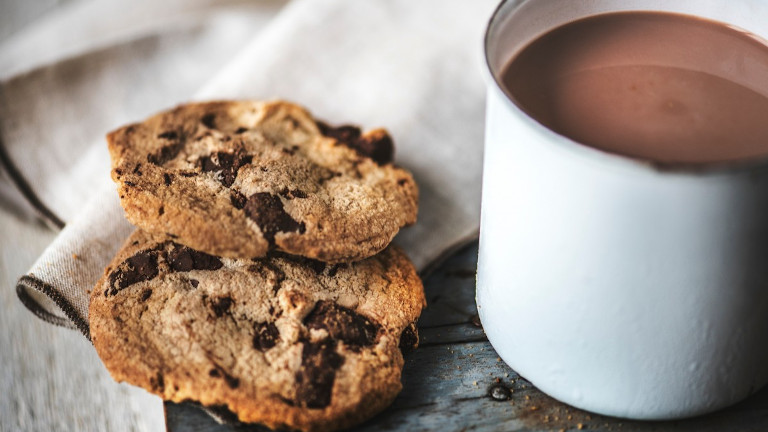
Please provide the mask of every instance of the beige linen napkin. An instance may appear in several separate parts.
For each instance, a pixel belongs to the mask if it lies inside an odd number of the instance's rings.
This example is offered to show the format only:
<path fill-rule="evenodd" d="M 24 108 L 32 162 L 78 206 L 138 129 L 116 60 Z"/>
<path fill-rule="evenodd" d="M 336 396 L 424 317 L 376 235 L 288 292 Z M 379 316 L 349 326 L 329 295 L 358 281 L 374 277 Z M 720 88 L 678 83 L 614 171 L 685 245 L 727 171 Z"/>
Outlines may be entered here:
<path fill-rule="evenodd" d="M 396 239 L 422 271 L 448 252 L 476 237 L 479 220 L 479 209 L 484 107 L 484 83 L 482 69 L 482 33 L 496 1 L 396 0 L 295 0 L 283 9 L 262 32 L 245 43 L 236 57 L 196 94 L 171 96 L 178 102 L 193 99 L 288 99 L 306 106 L 315 116 L 333 123 L 356 123 L 368 128 L 383 126 L 390 131 L 396 142 L 395 162 L 413 172 L 420 187 L 420 211 L 418 224 L 402 231 Z M 88 293 L 132 227 L 124 220 L 113 185 L 99 190 L 74 181 L 73 196 L 91 196 L 89 205 L 65 215 L 66 227 L 16 287 L 20 298 L 37 315 L 53 323 L 77 327 L 88 337 L 87 313 Z M 93 185 L 107 183 L 108 162 L 102 155 L 69 161 L 69 168 L 94 172 Z M 122 98 L 101 97 L 90 109 L 123 104 Z M 103 153 L 104 142 L 83 149 L 86 155 Z M 69 173 L 49 180 L 57 184 L 68 181 Z M 45 185 L 39 195 L 50 198 Z"/>

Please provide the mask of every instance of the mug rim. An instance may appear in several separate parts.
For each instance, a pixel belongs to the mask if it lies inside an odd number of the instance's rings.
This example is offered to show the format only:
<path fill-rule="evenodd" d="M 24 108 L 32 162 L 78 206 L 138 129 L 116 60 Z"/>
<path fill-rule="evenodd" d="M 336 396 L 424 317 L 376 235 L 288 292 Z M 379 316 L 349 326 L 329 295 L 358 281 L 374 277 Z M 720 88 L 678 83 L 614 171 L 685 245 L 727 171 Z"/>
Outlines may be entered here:
<path fill-rule="evenodd" d="M 493 86 L 503 97 L 504 102 L 518 118 L 540 134 L 546 135 L 550 142 L 559 146 L 570 147 L 583 156 L 601 159 L 607 163 L 621 164 L 645 171 L 674 174 L 691 174 L 700 176 L 768 170 L 768 152 L 763 156 L 728 161 L 699 163 L 687 162 L 664 162 L 642 157 L 632 156 L 605 150 L 582 143 L 559 133 L 547 127 L 523 110 L 505 88 L 500 79 L 499 74 L 495 73 L 491 65 L 490 56 L 491 31 L 500 18 L 502 9 L 509 3 L 516 3 L 509 12 L 513 11 L 531 0 L 501 0 L 494 10 L 487 23 L 483 40 L 483 52 L 485 67 L 486 79 L 490 78 L 489 85 Z M 638 9 L 637 11 L 645 10 L 650 11 L 655 9 Z"/>

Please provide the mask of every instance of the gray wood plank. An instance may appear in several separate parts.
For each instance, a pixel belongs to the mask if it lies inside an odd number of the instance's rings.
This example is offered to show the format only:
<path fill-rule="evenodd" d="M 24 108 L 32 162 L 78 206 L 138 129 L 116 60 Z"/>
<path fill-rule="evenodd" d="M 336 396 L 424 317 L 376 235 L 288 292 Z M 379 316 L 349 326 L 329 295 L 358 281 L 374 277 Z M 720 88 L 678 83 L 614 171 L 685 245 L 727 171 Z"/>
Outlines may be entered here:
<path fill-rule="evenodd" d="M 731 431 L 768 432 L 768 389 L 763 390 L 742 403 L 717 413 L 688 420 L 669 422 L 639 422 L 594 415 L 563 404 L 543 394 L 502 362 L 486 339 L 477 319 L 474 298 L 474 270 L 477 254 L 476 243 L 450 259 L 424 282 L 429 305 L 419 322 L 421 342 L 419 349 L 406 355 L 403 376 L 403 390 L 390 408 L 354 430 L 368 432 L 400 430 L 415 431 L 579 431 L 702 432 Z M 166 408 L 167 429 L 172 432 L 186 431 L 195 432 L 262 431 L 266 429 L 250 425 L 219 425 L 197 406 L 167 403 Z"/>

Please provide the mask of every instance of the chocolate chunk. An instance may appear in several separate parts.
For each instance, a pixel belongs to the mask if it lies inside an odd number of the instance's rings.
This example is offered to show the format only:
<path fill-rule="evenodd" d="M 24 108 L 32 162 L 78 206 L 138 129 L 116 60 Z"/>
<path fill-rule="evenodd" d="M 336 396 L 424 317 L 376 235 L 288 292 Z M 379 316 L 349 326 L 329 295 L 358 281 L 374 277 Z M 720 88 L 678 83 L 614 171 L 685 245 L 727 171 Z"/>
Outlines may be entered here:
<path fill-rule="evenodd" d="M 397 182 L 397 183 L 399 186 L 403 186 L 407 183 L 407 179 L 399 179 Z"/>
<path fill-rule="evenodd" d="M 344 143 L 350 143 L 358 139 L 361 135 L 361 131 L 359 127 L 348 125 L 344 125 L 337 127 L 332 127 L 323 122 L 316 122 L 319 128 L 321 133 L 326 136 L 337 140 Z"/>
<path fill-rule="evenodd" d="M 172 181 L 172 175 L 168 173 L 164 173 L 163 176 L 164 180 L 164 184 L 169 187 Z"/>
<path fill-rule="evenodd" d="M 346 146 L 354 150 L 362 156 L 370 158 L 379 165 L 384 165 L 392 162 L 394 154 L 394 145 L 391 138 L 386 132 L 382 131 L 373 132 L 366 135 L 361 135 L 361 131 L 358 127 L 346 125 L 337 127 L 332 127 L 322 122 L 318 122 L 318 127 L 323 135 L 336 139 L 338 143 Z"/>
<path fill-rule="evenodd" d="M 210 129 L 215 129 L 215 114 L 211 113 L 209 113 L 204 115 L 201 119 L 201 123 L 205 126 Z"/>
<path fill-rule="evenodd" d="M 418 334 L 415 323 L 411 323 L 405 328 L 401 334 L 399 343 L 399 347 L 402 353 L 412 352 L 418 345 Z"/>
<path fill-rule="evenodd" d="M 145 301 L 151 297 L 153 291 L 150 289 L 145 289 L 141 294 L 140 301 L 144 302 Z"/>
<path fill-rule="evenodd" d="M 176 157 L 184 147 L 184 140 L 180 139 L 179 141 L 169 145 L 162 147 L 160 150 L 153 154 L 148 155 L 147 159 L 151 163 L 155 165 L 160 166 Z"/>
<path fill-rule="evenodd" d="M 276 233 L 281 232 L 295 232 L 304 233 L 306 228 L 303 222 L 300 223 L 293 219 L 284 209 L 283 204 L 279 196 L 264 192 L 260 192 L 250 196 L 244 207 L 247 216 L 258 224 L 264 236 L 272 246 L 274 243 L 274 238 Z"/>
<path fill-rule="evenodd" d="M 252 156 L 239 153 L 233 153 L 220 152 L 200 158 L 200 165 L 203 172 L 219 172 L 219 180 L 224 186 L 229 187 L 233 184 L 237 176 L 238 171 L 243 165 L 250 164 L 252 160 Z"/>
<path fill-rule="evenodd" d="M 374 345 L 380 327 L 368 318 L 348 308 L 339 305 L 331 301 L 322 300 L 317 302 L 313 310 L 304 319 L 305 326 L 309 329 L 325 329 L 333 340 L 340 340 L 353 349 Z"/>
<path fill-rule="evenodd" d="M 129 181 L 124 181 L 124 184 L 127 186 L 131 187 L 135 187 L 137 185 L 133 182 Z"/>
<path fill-rule="evenodd" d="M 214 378 L 218 378 L 223 377 L 226 383 L 230 388 L 235 389 L 239 386 L 239 379 L 229 374 L 223 370 L 217 367 L 209 370 L 209 376 Z"/>
<path fill-rule="evenodd" d="M 220 318 L 228 313 L 233 303 L 232 297 L 224 296 L 226 297 L 219 297 L 215 299 L 211 302 L 211 307 L 216 316 L 216 317 Z"/>
<path fill-rule="evenodd" d="M 239 192 L 235 190 L 231 190 L 230 193 L 230 200 L 233 206 L 238 209 L 243 209 L 246 203 L 246 199 L 244 195 Z"/>
<path fill-rule="evenodd" d="M 230 375 L 226 373 L 224 373 L 224 378 L 226 383 L 230 388 L 235 389 L 239 387 L 239 379 Z"/>
<path fill-rule="evenodd" d="M 162 216 L 164 213 L 164 206 L 161 205 L 161 206 L 158 211 L 158 216 Z"/>
<path fill-rule="evenodd" d="M 184 272 L 194 270 L 217 270 L 224 265 L 219 258 L 190 248 L 173 243 L 173 249 L 169 252 L 167 257 L 170 268 L 174 271 Z"/>
<path fill-rule="evenodd" d="M 183 177 L 188 177 L 186 178 L 198 176 L 198 173 L 196 172 L 180 172 L 179 174 Z"/>
<path fill-rule="evenodd" d="M 336 352 L 336 343 L 328 339 L 315 343 L 307 341 L 303 342 L 302 357 L 302 366 L 296 374 L 297 391 L 295 401 L 297 405 L 312 408 L 323 408 L 329 405 L 331 401 L 333 385 L 335 380 L 336 370 L 342 366 L 344 358 Z"/>
<path fill-rule="evenodd" d="M 353 142 L 352 147 L 357 153 L 370 158 L 379 165 L 385 165 L 392 162 L 394 154 L 394 145 L 390 136 L 384 132 L 375 136 L 371 135 L 361 137 Z"/>
<path fill-rule="evenodd" d="M 156 377 L 152 378 L 150 378 L 150 384 L 152 388 L 161 392 L 163 391 L 165 387 L 164 378 L 163 374 L 161 372 L 157 372 Z"/>
<path fill-rule="evenodd" d="M 159 134 L 158 133 L 157 138 L 172 140 L 174 140 L 178 139 L 178 135 L 176 131 L 170 130 L 172 131 L 167 131 Z"/>
<path fill-rule="evenodd" d="M 279 194 L 283 197 L 287 199 L 302 198 L 307 198 L 308 195 L 304 192 L 298 189 L 289 189 L 286 187 L 279 191 Z"/>
<path fill-rule="evenodd" d="M 140 176 L 142 175 L 141 168 L 141 163 L 137 163 L 137 164 L 134 168 L 132 172 L 137 175 Z"/>
<path fill-rule="evenodd" d="M 273 322 L 263 322 L 254 324 L 255 334 L 253 340 L 253 345 L 255 349 L 263 352 L 275 346 L 279 335 L 279 331 Z"/>
<path fill-rule="evenodd" d="M 199 281 L 195 279 L 189 279 L 189 283 L 191 284 L 193 288 L 197 288 L 199 284 Z"/>
<path fill-rule="evenodd" d="M 151 250 L 141 251 L 125 260 L 123 264 L 109 276 L 110 288 L 106 291 L 110 295 L 115 295 L 118 291 L 136 283 L 152 279 L 158 275 L 158 252 Z"/>
<path fill-rule="evenodd" d="M 248 129 L 244 127 L 239 127 L 235 130 L 235 134 L 240 134 L 246 132 Z"/>

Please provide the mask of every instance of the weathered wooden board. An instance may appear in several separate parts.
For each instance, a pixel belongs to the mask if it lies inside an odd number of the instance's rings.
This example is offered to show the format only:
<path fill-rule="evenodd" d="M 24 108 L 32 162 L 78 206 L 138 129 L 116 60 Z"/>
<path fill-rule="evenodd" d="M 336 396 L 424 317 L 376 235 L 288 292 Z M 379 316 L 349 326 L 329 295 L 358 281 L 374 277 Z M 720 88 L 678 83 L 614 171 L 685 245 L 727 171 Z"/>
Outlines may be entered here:
<path fill-rule="evenodd" d="M 421 339 L 420 348 L 407 355 L 403 375 L 404 389 L 392 406 L 357 429 L 366 432 L 401 430 L 406 431 L 565 431 L 574 430 L 663 432 L 768 431 L 768 389 L 763 390 L 746 401 L 731 408 L 714 414 L 684 421 L 666 422 L 637 422 L 594 415 L 570 407 L 544 395 L 502 362 L 486 339 L 477 319 L 474 298 L 474 274 L 477 252 L 476 243 L 450 259 L 424 282 L 429 305 L 419 322 Z M 238 431 L 261 431 L 266 429 L 248 425 L 231 426 L 219 425 L 200 409 L 192 405 L 166 404 L 167 429 L 172 432 L 186 431 L 215 432 Z"/>

